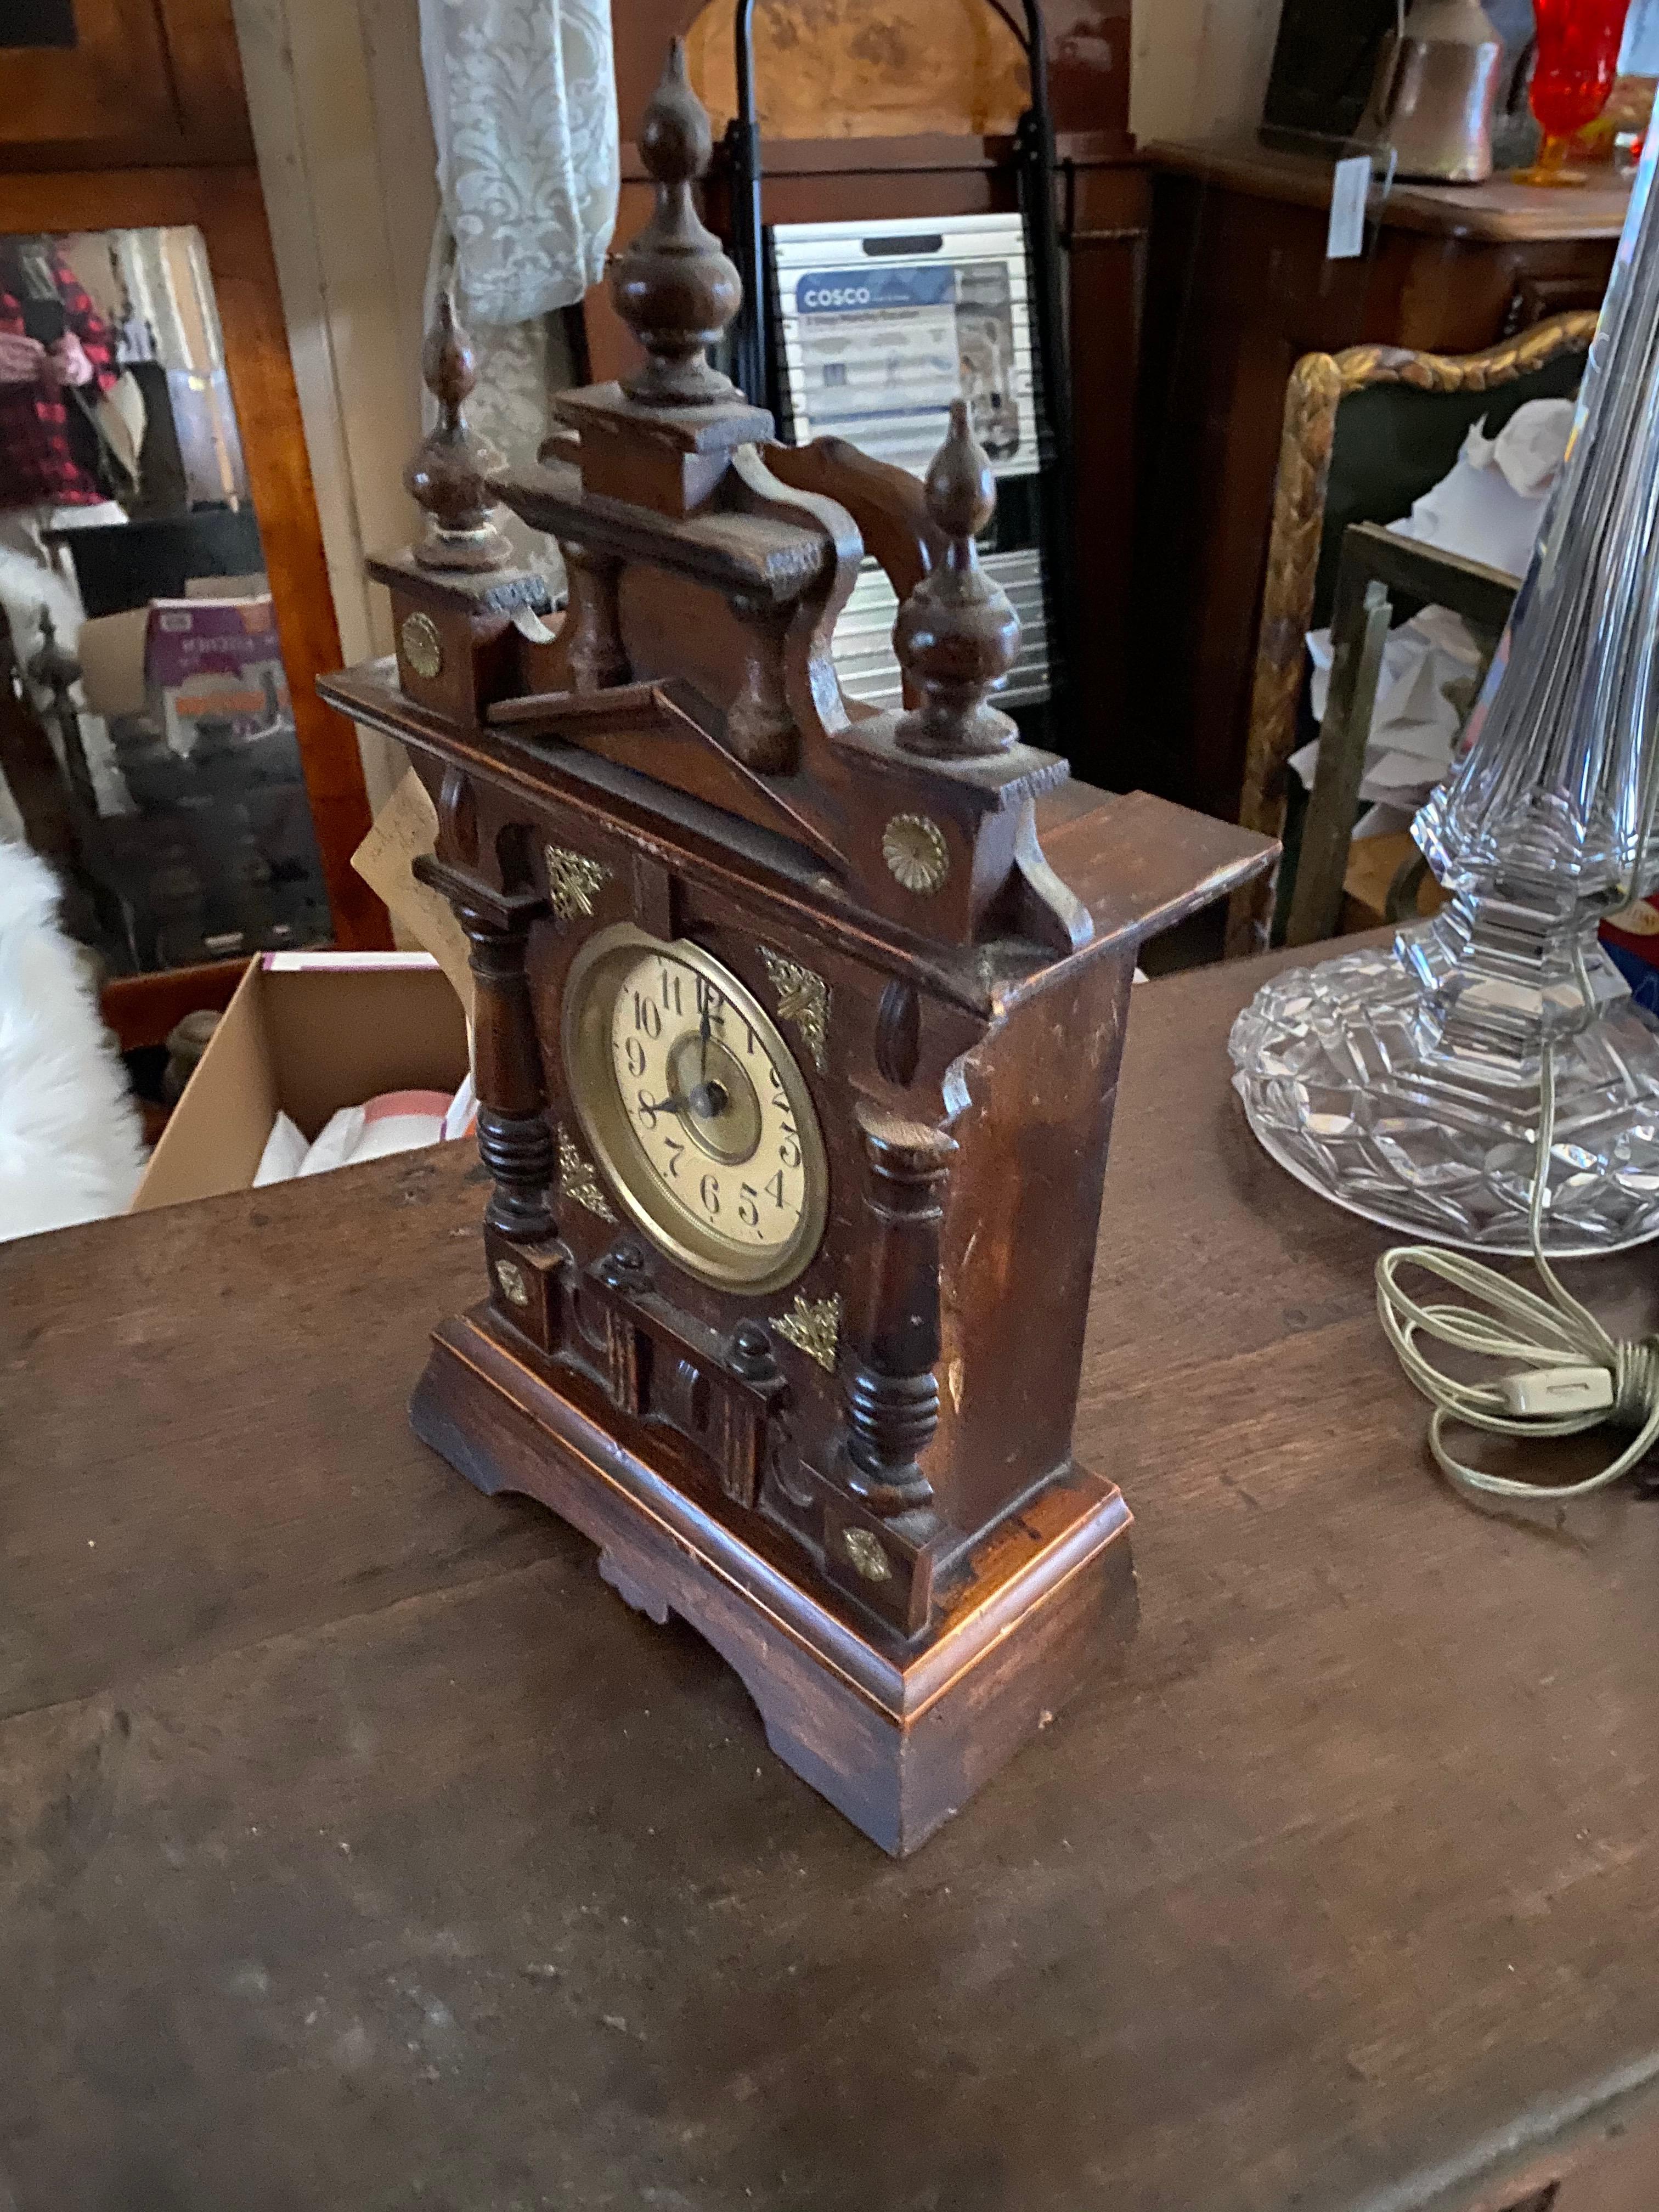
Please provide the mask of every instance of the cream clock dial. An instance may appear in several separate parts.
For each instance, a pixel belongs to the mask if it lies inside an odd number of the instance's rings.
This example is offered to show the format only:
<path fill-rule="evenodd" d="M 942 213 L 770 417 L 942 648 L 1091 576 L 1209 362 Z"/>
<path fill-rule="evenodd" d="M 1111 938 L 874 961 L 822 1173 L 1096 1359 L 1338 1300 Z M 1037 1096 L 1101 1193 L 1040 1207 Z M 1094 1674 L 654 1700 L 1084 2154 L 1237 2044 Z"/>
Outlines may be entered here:
<path fill-rule="evenodd" d="M 585 1133 L 621 1205 L 658 1246 L 696 1276 L 722 1287 L 768 1290 L 789 1281 L 805 1267 L 821 1240 L 827 1212 L 828 1170 L 823 1139 L 806 1081 L 776 1025 L 746 988 L 709 955 L 688 942 L 663 943 L 626 924 L 601 933 L 576 957 L 565 986 L 563 1048 L 571 1097 Z"/>

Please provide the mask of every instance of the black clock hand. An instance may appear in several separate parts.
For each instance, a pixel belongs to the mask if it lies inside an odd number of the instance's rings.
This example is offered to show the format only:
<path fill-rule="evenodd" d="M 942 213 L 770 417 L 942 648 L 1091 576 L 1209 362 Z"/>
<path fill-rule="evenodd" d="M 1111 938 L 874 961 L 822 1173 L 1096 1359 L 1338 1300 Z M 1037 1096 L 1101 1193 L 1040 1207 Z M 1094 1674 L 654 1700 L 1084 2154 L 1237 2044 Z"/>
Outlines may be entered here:
<path fill-rule="evenodd" d="M 712 1014 L 710 1007 L 705 1003 L 700 1020 L 699 1031 L 701 1048 L 700 1069 L 700 1082 L 706 1091 L 708 1084 L 708 1058 L 711 1038 Z"/>
<path fill-rule="evenodd" d="M 667 1111 L 681 1114 L 689 1112 L 699 1119 L 711 1119 L 724 1112 L 729 1103 L 726 1091 L 720 1085 L 713 1082 L 697 1084 L 687 1097 L 674 1094 L 659 1102 L 641 1101 L 640 1111 L 653 1114 Z"/>
<path fill-rule="evenodd" d="M 724 1111 L 728 1102 L 723 1088 L 718 1083 L 699 1083 L 687 1097 L 674 1094 L 659 1102 L 641 1102 L 640 1111 L 652 1113 L 671 1111 L 678 1114 L 689 1112 L 701 1119 L 711 1118 Z"/>

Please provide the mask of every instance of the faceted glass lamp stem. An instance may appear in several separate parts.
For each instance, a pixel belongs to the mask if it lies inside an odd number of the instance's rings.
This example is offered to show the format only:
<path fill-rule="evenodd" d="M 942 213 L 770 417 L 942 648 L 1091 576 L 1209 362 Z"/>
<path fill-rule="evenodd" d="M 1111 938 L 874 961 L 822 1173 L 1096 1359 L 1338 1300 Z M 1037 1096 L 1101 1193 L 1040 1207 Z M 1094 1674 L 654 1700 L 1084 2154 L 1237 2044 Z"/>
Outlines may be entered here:
<path fill-rule="evenodd" d="M 1540 1040 L 1575 1034 L 1595 1018 L 1612 986 L 1594 937 L 1597 922 L 1645 890 L 1659 750 L 1654 744 L 1656 626 L 1659 608 L 1659 213 L 1650 159 L 1644 161 L 1583 386 L 1569 454 L 1539 538 L 1533 562 L 1471 726 L 1473 738 L 1458 773 L 1425 806 L 1413 831 L 1452 902 L 1424 939 L 1404 951 L 1425 987 L 1427 1024 L 1535 1084 Z"/>
<path fill-rule="evenodd" d="M 1596 941 L 1597 924 L 1659 880 L 1654 825 L 1659 768 L 1659 198 L 1652 188 L 1659 134 L 1650 134 L 1584 380 L 1568 455 L 1459 766 L 1419 813 L 1413 833 L 1450 900 L 1431 924 L 1402 931 L 1391 952 L 1362 951 L 1274 979 L 1240 1018 L 1231 1040 L 1238 1086 L 1257 1136 L 1291 1171 L 1340 1203 L 1408 1231 L 1491 1249 L 1524 1250 L 1542 1052 L 1555 1054 L 1558 1122 L 1548 1183 L 1546 1248 L 1554 1253 L 1613 1249 L 1659 1233 L 1659 1042 L 1629 1006 L 1627 989 Z"/>

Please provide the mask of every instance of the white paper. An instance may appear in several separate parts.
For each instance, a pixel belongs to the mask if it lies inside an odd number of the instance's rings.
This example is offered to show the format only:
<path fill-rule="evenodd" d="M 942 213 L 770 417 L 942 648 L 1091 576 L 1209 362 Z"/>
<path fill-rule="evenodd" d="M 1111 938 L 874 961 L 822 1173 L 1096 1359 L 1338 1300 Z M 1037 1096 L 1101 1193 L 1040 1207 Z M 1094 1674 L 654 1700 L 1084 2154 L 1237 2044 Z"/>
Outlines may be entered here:
<path fill-rule="evenodd" d="M 1371 175 L 1370 155 L 1358 155 L 1337 162 L 1334 167 L 1327 248 L 1328 259 L 1358 258 L 1363 251 L 1364 219 Z"/>
<path fill-rule="evenodd" d="M 1496 438 L 1487 437 L 1484 421 L 1470 428 L 1452 471 L 1414 502 L 1409 515 L 1387 526 L 1393 533 L 1522 576 L 1565 453 L 1576 409 L 1570 400 L 1539 400 L 1520 407 Z M 1378 807 L 1414 809 L 1446 773 L 1480 678 L 1481 651 L 1461 617 L 1432 604 L 1391 631 L 1386 641 L 1375 709 L 1367 735 L 1360 797 Z M 1310 706 L 1316 722 L 1323 722 L 1333 662 L 1329 630 L 1310 633 Z M 1316 739 L 1293 755 L 1289 764 L 1310 791 L 1313 787 L 1319 749 Z"/>
<path fill-rule="evenodd" d="M 1431 606 L 1391 632 L 1385 644 L 1376 702 L 1366 742 L 1360 798 L 1369 802 L 1418 805 L 1443 776 L 1475 689 L 1480 651 L 1461 618 L 1445 608 Z M 1309 700 L 1316 719 L 1322 720 L 1328 695 L 1332 657 L 1328 629 L 1310 634 L 1307 642 L 1313 664 Z M 1311 792 L 1320 747 L 1316 739 L 1291 756 L 1289 765 Z"/>
<path fill-rule="evenodd" d="M 278 1110 L 253 1178 L 253 1188 L 260 1188 L 292 1178 L 300 1173 L 308 1147 L 304 1134 L 285 1112 Z"/>
<path fill-rule="evenodd" d="M 1576 410 L 1571 400 L 1534 400 L 1521 407 L 1494 440 L 1486 436 L 1484 423 L 1471 427 L 1453 471 L 1414 502 L 1409 516 L 1388 526 L 1395 533 L 1520 577 L 1526 572 L 1548 495 L 1561 466 Z"/>

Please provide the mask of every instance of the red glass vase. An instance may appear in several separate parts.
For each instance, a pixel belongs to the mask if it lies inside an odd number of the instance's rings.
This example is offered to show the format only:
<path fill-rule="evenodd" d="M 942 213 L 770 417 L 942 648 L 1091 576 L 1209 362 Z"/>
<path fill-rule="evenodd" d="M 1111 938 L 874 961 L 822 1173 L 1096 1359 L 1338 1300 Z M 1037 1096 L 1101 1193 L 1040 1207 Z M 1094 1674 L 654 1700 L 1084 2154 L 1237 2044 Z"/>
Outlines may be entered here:
<path fill-rule="evenodd" d="M 1517 181 L 1544 185 L 1583 185 L 1586 174 L 1571 167 L 1567 158 L 1573 137 L 1602 112 L 1615 82 L 1629 0 L 1534 0 L 1536 60 L 1529 91 L 1530 106 L 1545 135 L 1534 167 L 1517 173 Z"/>

